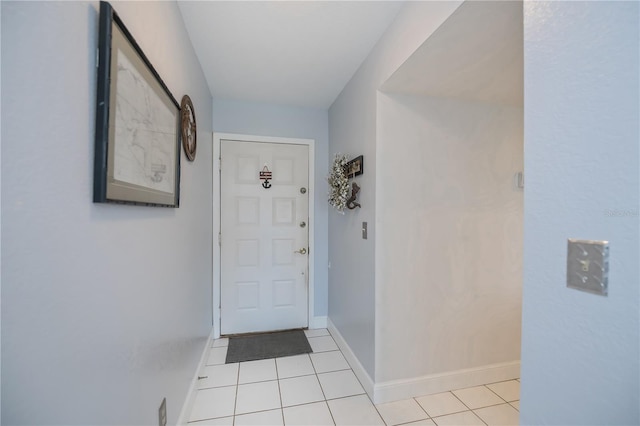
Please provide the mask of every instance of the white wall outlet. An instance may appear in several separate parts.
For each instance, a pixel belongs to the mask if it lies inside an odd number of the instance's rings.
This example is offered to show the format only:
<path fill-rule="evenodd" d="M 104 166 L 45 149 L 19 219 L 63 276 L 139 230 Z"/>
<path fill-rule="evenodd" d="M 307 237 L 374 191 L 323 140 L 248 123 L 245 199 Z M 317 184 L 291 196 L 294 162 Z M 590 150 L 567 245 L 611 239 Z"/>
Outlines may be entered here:
<path fill-rule="evenodd" d="M 608 296 L 609 247 L 607 241 L 600 241 L 569 239 L 568 244 L 567 271 L 567 287 L 599 295 Z"/>

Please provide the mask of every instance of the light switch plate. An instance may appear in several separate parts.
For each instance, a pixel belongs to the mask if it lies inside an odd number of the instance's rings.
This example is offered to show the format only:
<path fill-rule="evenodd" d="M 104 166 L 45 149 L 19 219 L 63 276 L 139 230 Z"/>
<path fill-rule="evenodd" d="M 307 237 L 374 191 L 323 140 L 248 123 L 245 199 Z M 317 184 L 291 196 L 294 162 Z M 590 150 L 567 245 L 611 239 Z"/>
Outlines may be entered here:
<path fill-rule="evenodd" d="M 608 295 L 609 248 L 608 241 L 600 241 L 569 239 L 568 244 L 567 271 L 567 287 L 604 296 Z"/>

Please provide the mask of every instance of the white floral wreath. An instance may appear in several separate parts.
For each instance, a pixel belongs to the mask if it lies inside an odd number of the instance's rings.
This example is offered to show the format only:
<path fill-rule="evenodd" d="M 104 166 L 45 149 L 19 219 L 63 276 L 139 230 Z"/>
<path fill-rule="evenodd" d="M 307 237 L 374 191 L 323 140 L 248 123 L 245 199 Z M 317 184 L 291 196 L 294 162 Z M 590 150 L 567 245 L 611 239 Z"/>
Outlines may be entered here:
<path fill-rule="evenodd" d="M 350 187 L 348 182 L 348 178 L 345 172 L 345 167 L 348 161 L 347 155 L 337 153 L 335 157 L 331 170 L 327 178 L 329 185 L 329 196 L 328 200 L 330 205 L 337 209 L 339 212 L 344 213 L 348 198 L 350 197 Z"/>

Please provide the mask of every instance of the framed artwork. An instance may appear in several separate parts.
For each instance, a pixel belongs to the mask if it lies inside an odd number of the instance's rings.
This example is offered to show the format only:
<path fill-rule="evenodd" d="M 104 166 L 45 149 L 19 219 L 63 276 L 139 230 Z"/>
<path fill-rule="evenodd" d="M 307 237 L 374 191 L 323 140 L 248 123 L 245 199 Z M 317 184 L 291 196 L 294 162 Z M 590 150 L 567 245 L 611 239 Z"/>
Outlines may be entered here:
<path fill-rule="evenodd" d="M 349 179 L 363 174 L 363 156 L 361 155 L 346 163 L 345 168 L 345 173 Z"/>
<path fill-rule="evenodd" d="M 110 4 L 106 2 L 100 2 L 95 150 L 94 175 L 94 202 L 105 203 L 119 203 L 171 207 L 179 207 L 180 169 L 180 139 L 181 117 L 179 105 Z"/>

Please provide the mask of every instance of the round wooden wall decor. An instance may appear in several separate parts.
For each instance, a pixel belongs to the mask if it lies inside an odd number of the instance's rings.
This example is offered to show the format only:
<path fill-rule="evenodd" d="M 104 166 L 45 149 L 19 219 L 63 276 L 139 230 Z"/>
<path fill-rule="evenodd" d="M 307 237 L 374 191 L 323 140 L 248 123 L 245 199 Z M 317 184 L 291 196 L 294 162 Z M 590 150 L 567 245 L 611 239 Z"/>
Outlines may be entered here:
<path fill-rule="evenodd" d="M 189 161 L 194 161 L 196 153 L 197 138 L 196 127 L 196 121 L 194 109 L 191 99 L 188 95 L 184 95 L 181 101 L 181 133 L 183 149 Z"/>

